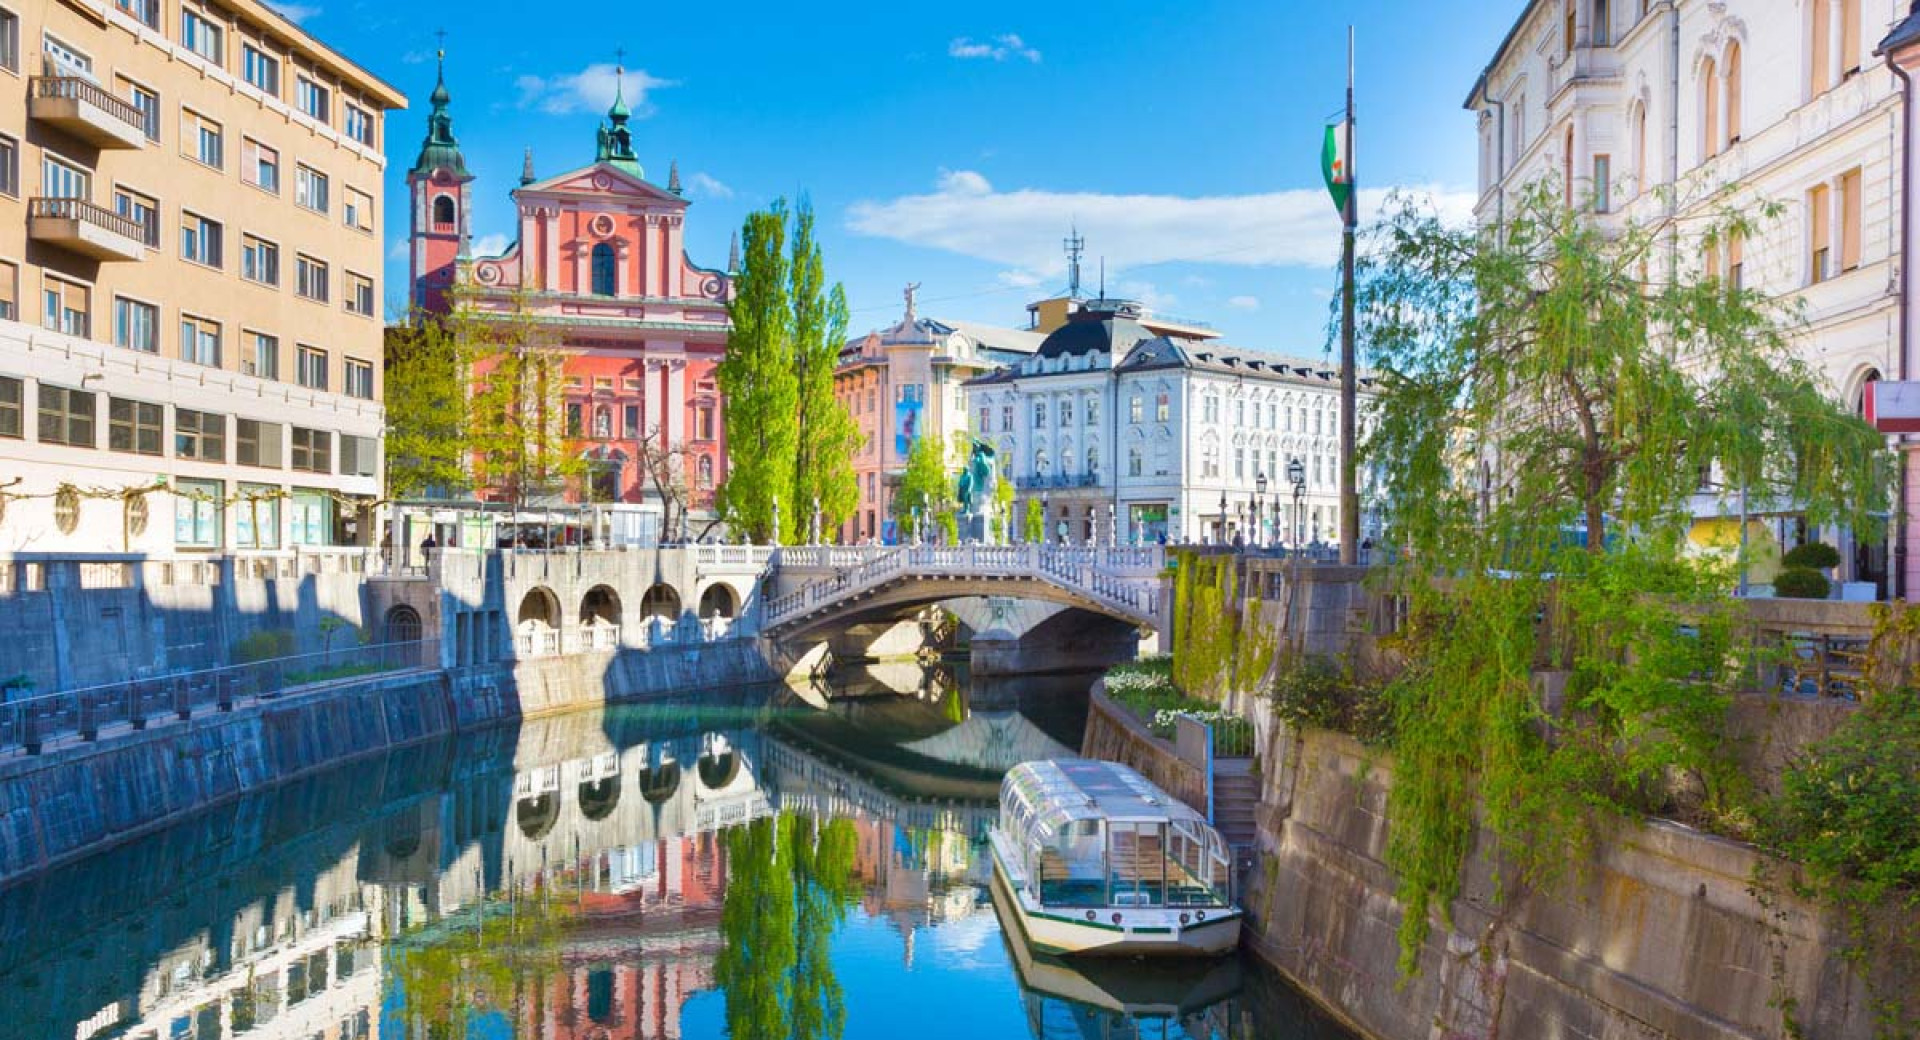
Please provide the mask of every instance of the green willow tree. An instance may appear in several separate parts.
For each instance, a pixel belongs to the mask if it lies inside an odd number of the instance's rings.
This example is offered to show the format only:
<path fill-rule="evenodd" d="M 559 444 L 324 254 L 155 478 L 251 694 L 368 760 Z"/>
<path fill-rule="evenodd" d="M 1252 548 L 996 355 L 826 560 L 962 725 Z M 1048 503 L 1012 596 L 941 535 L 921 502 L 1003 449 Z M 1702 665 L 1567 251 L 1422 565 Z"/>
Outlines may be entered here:
<path fill-rule="evenodd" d="M 1558 882 L 1604 821 L 1660 811 L 1739 831 L 1746 799 L 1723 738 L 1725 704 L 1747 653 L 1730 613 L 1728 562 L 1690 548 L 1691 502 L 1706 472 L 1719 472 L 1723 496 L 1743 488 L 1776 508 L 1789 503 L 1813 523 L 1844 522 L 1871 536 L 1875 513 L 1887 509 L 1890 466 L 1881 437 L 1841 405 L 1791 345 L 1799 323 L 1794 307 L 1670 257 L 1708 256 L 1775 215 L 1720 209 L 1696 223 L 1598 226 L 1546 182 L 1518 193 L 1505 225 L 1460 230 L 1405 202 L 1370 233 L 1358 276 L 1358 333 L 1381 386 L 1364 462 L 1386 476 L 1392 537 L 1404 551 L 1397 583 L 1412 608 L 1401 640 L 1409 668 L 1389 686 L 1395 717 L 1388 859 L 1399 881 L 1402 971 L 1417 972 L 1433 914 L 1447 919 L 1479 821 L 1490 831 L 1498 898 Z M 1534 693 L 1533 676 L 1544 667 L 1567 675 L 1565 698 L 1551 713 Z"/>
<path fill-rule="evenodd" d="M 804 198 L 795 213 L 791 268 L 791 336 L 798 382 L 798 426 L 793 485 L 795 506 L 786 525 L 790 540 L 804 539 L 810 532 L 814 507 L 819 508 L 821 533 L 833 531 L 852 515 L 858 503 L 858 487 L 852 460 L 861 438 L 858 429 L 845 404 L 834 393 L 834 374 L 842 344 L 847 340 L 848 310 L 843 287 L 836 283 L 828 290 L 821 250 L 815 236 L 815 213 Z"/>
<path fill-rule="evenodd" d="M 847 819 L 820 820 L 782 812 L 726 831 L 729 873 L 720 926 L 724 944 L 714 966 L 715 978 L 725 994 L 728 1036 L 741 1040 L 838 1040 L 846 1021 L 843 994 L 830 954 L 829 943 L 859 891 L 854 869 L 859 834 Z"/>

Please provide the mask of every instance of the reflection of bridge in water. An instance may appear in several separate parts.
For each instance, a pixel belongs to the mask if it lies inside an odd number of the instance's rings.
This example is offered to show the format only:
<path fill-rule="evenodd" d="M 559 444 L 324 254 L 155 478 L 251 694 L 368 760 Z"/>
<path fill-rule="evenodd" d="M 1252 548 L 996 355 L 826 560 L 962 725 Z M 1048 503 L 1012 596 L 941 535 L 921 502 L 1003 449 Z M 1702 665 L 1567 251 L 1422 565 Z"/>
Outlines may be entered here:
<path fill-rule="evenodd" d="M 716 711 L 642 706 L 551 718 L 410 749 L 254 795 L 177 827 L 0 894 L 0 1001 L 14 1013 L 0 1019 L 0 1038 L 249 1036 L 341 1038 L 405 1034 L 422 1023 L 403 998 L 383 997 L 383 941 L 430 944 L 501 910 L 504 893 L 552 893 L 574 899 L 578 909 L 559 946 L 559 974 L 529 983 L 509 1016 L 522 1036 L 569 1037 L 594 1024 L 611 1037 L 674 1037 L 683 1001 L 710 985 L 728 871 L 720 830 L 778 811 L 853 818 L 860 835 L 859 873 L 879 910 L 910 925 L 969 911 L 949 896 L 953 884 L 980 880 L 975 845 L 992 819 L 992 805 L 916 796 L 859 774 L 803 742 L 764 734 L 765 705 L 744 701 Z M 997 742 L 968 736 L 968 719 L 914 755 L 968 754 Z"/>

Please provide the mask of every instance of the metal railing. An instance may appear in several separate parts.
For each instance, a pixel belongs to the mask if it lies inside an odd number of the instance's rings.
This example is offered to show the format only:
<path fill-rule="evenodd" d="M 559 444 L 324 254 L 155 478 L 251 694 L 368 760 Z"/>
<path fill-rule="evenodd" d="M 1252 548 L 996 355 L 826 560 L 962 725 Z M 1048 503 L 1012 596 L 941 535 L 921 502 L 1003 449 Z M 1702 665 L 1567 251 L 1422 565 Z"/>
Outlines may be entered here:
<path fill-rule="evenodd" d="M 94 80 L 76 76 L 32 76 L 32 87 L 36 97 L 73 100 L 98 108 L 143 134 L 147 131 L 145 113 L 129 102 L 114 95 Z"/>
<path fill-rule="evenodd" d="M 333 650 L 210 669 L 144 678 L 10 700 L 0 707 L 0 754 L 22 748 L 28 754 L 39 754 L 47 740 L 69 736 L 93 742 L 106 727 L 124 724 L 137 731 L 168 719 L 186 720 L 208 709 L 229 713 L 236 705 L 270 700 L 307 686 L 382 673 L 439 667 L 439 641 L 429 639 L 409 642 L 348 646 Z"/>
<path fill-rule="evenodd" d="M 1020 477 L 1016 479 L 1016 487 L 1023 489 L 1074 488 L 1085 488 L 1097 486 L 1100 478 L 1098 473 L 1084 473 L 1062 474 L 1057 473 Z"/>
<path fill-rule="evenodd" d="M 29 218 L 73 220 L 92 225 L 125 237 L 137 243 L 145 240 L 144 225 L 140 222 L 80 198 L 62 197 L 35 197 L 29 201 Z"/>

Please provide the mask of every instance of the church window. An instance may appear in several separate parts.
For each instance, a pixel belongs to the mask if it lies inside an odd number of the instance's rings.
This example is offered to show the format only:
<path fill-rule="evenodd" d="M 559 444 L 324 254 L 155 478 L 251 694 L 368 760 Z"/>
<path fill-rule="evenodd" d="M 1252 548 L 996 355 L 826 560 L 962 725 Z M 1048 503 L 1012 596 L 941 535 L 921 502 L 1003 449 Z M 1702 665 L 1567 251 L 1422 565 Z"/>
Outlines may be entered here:
<path fill-rule="evenodd" d="M 451 227 L 455 222 L 455 205 L 451 196 L 441 195 L 435 198 L 433 205 L 433 221 L 436 226 L 442 226 Z"/>
<path fill-rule="evenodd" d="M 591 273 L 592 293 L 596 295 L 609 296 L 616 295 L 616 257 L 614 248 L 610 243 L 602 242 L 593 247 L 591 255 Z"/>

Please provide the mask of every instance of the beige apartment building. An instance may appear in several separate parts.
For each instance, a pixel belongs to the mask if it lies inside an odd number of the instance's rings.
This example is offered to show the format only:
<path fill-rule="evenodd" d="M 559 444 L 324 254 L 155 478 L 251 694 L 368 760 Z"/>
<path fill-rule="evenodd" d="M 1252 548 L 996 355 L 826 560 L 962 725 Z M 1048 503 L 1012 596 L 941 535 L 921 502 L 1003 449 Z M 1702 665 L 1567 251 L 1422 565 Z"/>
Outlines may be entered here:
<path fill-rule="evenodd" d="M 17 80 L 0 103 L 0 552 L 135 552 L 151 555 L 368 543 L 377 537 L 370 509 L 381 488 L 382 206 L 384 114 L 405 105 L 405 97 L 260 2 L 204 3 L 191 0 L 0 0 L 0 81 Z"/>

